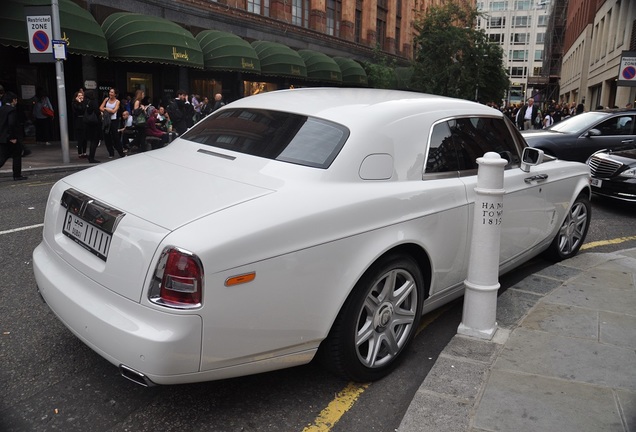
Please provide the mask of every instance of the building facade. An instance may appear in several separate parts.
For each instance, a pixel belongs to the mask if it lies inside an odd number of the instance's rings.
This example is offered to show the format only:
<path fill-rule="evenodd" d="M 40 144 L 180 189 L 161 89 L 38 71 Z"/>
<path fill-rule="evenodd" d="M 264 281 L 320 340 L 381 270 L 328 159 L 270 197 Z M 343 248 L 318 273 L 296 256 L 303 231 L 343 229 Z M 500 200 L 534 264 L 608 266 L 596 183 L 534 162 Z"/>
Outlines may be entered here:
<path fill-rule="evenodd" d="M 584 103 L 586 110 L 592 110 L 598 107 L 624 107 L 629 103 L 633 104 L 636 98 L 636 87 L 618 86 L 617 81 L 619 74 L 621 56 L 624 51 L 636 51 L 635 29 L 636 25 L 636 8 L 634 0 L 568 0 L 567 26 L 565 35 L 560 83 L 560 97 L 562 102 L 571 103 Z"/>
<path fill-rule="evenodd" d="M 67 58 L 63 61 L 67 106 L 79 88 L 94 90 L 101 99 L 111 86 L 119 90 L 120 100 L 142 88 L 155 106 L 164 103 L 180 89 L 210 98 L 220 92 L 226 102 L 263 91 L 306 86 L 370 86 L 363 65 L 377 60 L 378 54 L 400 65 L 407 65 L 413 55 L 413 20 L 425 3 L 417 0 L 90 0 L 59 0 L 61 38 L 67 42 Z M 51 0 L 3 0 L 0 17 L 0 84 L 18 95 L 28 123 L 30 116 L 29 105 L 38 91 L 45 93 L 56 103 L 58 86 L 54 63 L 31 63 L 29 56 L 29 40 L 24 11 L 33 6 L 50 5 Z"/>
<path fill-rule="evenodd" d="M 477 2 L 477 8 L 483 14 L 478 20 L 477 27 L 486 32 L 490 41 L 500 45 L 503 50 L 505 65 L 510 77 L 510 84 L 504 104 L 518 104 L 531 96 L 542 103 L 546 95 L 541 91 L 542 73 L 545 45 L 545 38 L 549 15 L 549 0 L 486 0 Z"/>

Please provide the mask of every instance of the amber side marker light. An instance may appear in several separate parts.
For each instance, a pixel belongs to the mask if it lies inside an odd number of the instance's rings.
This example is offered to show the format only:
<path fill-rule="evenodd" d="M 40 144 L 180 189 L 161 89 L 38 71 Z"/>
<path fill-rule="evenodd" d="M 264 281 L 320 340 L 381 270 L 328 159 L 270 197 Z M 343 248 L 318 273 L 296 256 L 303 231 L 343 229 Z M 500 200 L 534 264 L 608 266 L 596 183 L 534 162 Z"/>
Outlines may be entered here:
<path fill-rule="evenodd" d="M 251 272 L 245 274 L 234 276 L 227 279 L 226 280 L 224 285 L 228 287 L 237 285 L 250 282 L 254 280 L 255 278 L 255 272 Z"/>

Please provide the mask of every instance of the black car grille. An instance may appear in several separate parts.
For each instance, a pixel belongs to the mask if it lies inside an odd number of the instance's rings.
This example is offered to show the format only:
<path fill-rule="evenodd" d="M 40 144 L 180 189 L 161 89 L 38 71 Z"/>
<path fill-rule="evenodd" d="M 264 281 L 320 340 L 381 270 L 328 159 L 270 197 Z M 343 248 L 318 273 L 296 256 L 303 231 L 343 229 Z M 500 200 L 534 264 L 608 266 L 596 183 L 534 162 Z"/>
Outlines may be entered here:
<path fill-rule="evenodd" d="M 610 177 L 614 175 L 620 170 L 623 165 L 620 163 L 610 159 L 604 158 L 606 157 L 593 156 L 588 163 L 590 167 L 592 176 L 597 177 L 606 178 Z"/>

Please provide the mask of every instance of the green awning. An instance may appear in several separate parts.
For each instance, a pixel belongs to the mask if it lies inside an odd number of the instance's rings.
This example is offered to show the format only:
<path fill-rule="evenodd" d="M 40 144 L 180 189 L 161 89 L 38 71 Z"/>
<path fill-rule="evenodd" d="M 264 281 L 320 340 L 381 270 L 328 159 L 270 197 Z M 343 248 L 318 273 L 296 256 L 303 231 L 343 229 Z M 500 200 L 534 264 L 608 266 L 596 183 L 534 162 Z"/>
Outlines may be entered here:
<path fill-rule="evenodd" d="M 118 12 L 107 17 L 102 24 L 102 28 L 106 37 L 111 60 L 157 63 L 203 68 L 203 55 L 199 44 L 189 31 L 171 21 L 162 18 L 132 13 Z"/>
<path fill-rule="evenodd" d="M 334 61 L 338 64 L 341 70 L 342 74 L 342 80 L 344 84 L 355 86 L 368 86 L 368 79 L 366 73 L 360 64 L 353 60 L 348 58 L 340 57 L 333 57 Z"/>
<path fill-rule="evenodd" d="M 298 53 L 303 60 L 307 68 L 307 78 L 319 81 L 342 83 L 342 74 L 339 66 L 332 58 L 322 53 L 311 50 L 299 50 Z"/>
<path fill-rule="evenodd" d="M 63 39 L 67 41 L 67 51 L 73 54 L 88 55 L 100 57 L 108 57 L 108 47 L 102 29 L 88 10 L 84 9 L 70 0 L 59 0 L 60 27 Z M 0 9 L 0 44 L 10 46 L 28 48 L 28 37 L 24 10 L 24 6 L 51 6 L 51 0 L 3 0 Z"/>
<path fill-rule="evenodd" d="M 278 43 L 265 41 L 255 41 L 251 43 L 254 48 L 260 60 L 261 66 L 261 74 L 266 75 L 299 78 L 307 78 L 307 73 L 306 65 L 303 60 L 297 52 L 286 46 Z"/>
<path fill-rule="evenodd" d="M 254 73 L 260 73 L 261 70 L 260 61 L 254 48 L 245 40 L 231 33 L 214 30 L 205 30 L 196 35 L 196 39 L 200 46 L 203 53 L 204 65 L 205 69 L 214 70 L 234 71 Z"/>

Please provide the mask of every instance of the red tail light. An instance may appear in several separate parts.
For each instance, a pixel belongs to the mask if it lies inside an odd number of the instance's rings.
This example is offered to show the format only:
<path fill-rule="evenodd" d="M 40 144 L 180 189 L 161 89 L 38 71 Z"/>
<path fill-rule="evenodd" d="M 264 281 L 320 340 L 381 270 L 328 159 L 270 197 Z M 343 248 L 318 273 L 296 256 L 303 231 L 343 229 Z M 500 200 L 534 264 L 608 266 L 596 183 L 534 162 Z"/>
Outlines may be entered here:
<path fill-rule="evenodd" d="M 203 279 L 203 266 L 197 256 L 185 250 L 173 247 L 167 247 L 163 251 L 156 268 L 149 295 L 151 301 L 165 306 L 183 309 L 196 308 L 200 307 L 202 303 Z"/>

